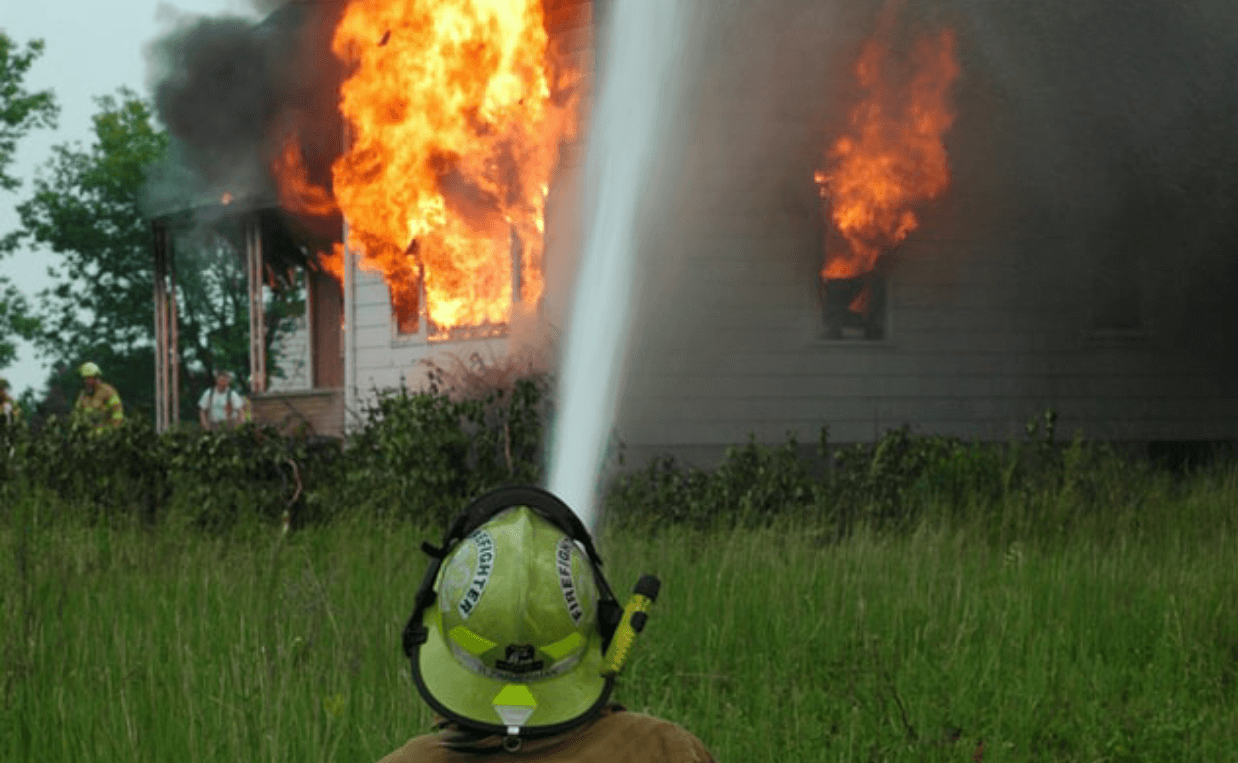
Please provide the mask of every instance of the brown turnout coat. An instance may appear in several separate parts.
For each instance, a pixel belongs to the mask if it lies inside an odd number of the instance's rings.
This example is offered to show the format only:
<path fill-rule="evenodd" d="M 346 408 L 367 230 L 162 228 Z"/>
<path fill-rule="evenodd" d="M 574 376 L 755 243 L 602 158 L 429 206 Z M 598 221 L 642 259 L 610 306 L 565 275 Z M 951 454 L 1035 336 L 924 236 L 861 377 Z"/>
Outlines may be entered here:
<path fill-rule="evenodd" d="M 476 760 L 494 763 L 525 761 L 532 763 L 714 763 L 714 759 L 700 740 L 679 725 L 648 715 L 624 711 L 618 707 L 612 707 L 596 719 L 562 735 L 541 740 L 524 741 L 519 752 L 503 753 L 501 740 L 497 737 L 463 742 L 458 732 L 448 731 L 416 737 L 383 759 L 379 763 L 469 763 Z"/>

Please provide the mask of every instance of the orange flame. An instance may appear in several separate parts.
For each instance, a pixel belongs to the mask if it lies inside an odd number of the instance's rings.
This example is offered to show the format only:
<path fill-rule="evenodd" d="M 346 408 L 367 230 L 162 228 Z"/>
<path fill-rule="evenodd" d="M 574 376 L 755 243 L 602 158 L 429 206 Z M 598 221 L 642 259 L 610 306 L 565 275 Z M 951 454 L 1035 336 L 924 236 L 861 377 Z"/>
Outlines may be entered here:
<path fill-rule="evenodd" d="M 545 203 L 560 141 L 575 137 L 577 98 L 561 94 L 581 73 L 568 70 L 556 78 L 540 0 L 352 0 L 336 30 L 332 48 L 355 69 L 342 88 L 341 108 L 350 126 L 351 146 L 332 168 L 335 198 L 349 225 L 350 245 L 357 247 L 362 267 L 384 273 L 400 323 L 417 320 L 419 278 L 423 276 L 428 316 L 438 329 L 507 321 L 516 288 L 520 300 L 535 304 L 543 291 L 542 260 Z"/>
<path fill-rule="evenodd" d="M 309 183 L 308 172 L 304 163 L 298 134 L 292 130 L 285 138 L 283 152 L 272 161 L 272 173 L 278 182 L 278 193 L 281 206 L 290 211 L 317 216 L 331 215 L 338 211 L 335 203 L 325 188 Z"/>
<path fill-rule="evenodd" d="M 888 61 L 889 51 L 886 42 L 877 38 L 866 43 L 855 68 L 858 83 L 870 93 L 849 115 L 854 133 L 839 137 L 827 153 L 830 169 L 814 173 L 821 197 L 829 202 L 831 224 L 848 244 L 847 252 L 829 252 L 821 274 L 827 278 L 854 278 L 872 270 L 880 254 L 898 244 L 920 225 L 913 207 L 938 197 L 949 184 L 949 166 L 943 138 L 955 119 L 949 100 L 949 89 L 959 73 L 953 32 L 944 30 L 935 38 L 920 38 L 913 51 L 913 74 L 903 88 L 890 81 Z"/>

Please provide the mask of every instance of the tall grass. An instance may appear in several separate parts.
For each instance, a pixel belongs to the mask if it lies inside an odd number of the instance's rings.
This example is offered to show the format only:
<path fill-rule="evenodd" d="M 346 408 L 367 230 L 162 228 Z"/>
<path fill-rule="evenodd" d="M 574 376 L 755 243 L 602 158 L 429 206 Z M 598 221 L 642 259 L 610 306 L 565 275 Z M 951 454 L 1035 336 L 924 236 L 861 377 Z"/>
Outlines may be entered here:
<path fill-rule="evenodd" d="M 615 698 L 623 704 L 680 722 L 705 740 L 720 761 L 1019 760 L 1092 761 L 1229 760 L 1238 748 L 1238 594 L 1235 590 L 1237 481 L 1232 470 L 1220 469 L 1179 482 L 1151 479 L 1137 505 L 1097 510 L 1095 502 L 1070 504 L 1064 492 L 1002 505 L 938 506 L 907 532 L 878 534 L 861 526 L 840 540 L 831 527 L 789 514 L 769 527 L 698 529 L 654 524 L 604 527 L 602 547 L 612 585 L 624 592 L 643 571 L 661 575 L 664 590 Z M 430 726 L 431 717 L 416 695 L 398 644 L 424 562 L 417 545 L 440 530 L 346 518 L 284 536 L 263 523 L 212 536 L 169 521 L 158 526 L 83 526 L 46 494 L 27 492 L 4 509 L 0 538 L 10 560 L 0 568 L 0 642 L 4 651 L 0 759 L 18 761 L 228 761 L 375 760 Z M 1059 523 L 1070 532 L 1040 532 L 1044 523 Z"/>

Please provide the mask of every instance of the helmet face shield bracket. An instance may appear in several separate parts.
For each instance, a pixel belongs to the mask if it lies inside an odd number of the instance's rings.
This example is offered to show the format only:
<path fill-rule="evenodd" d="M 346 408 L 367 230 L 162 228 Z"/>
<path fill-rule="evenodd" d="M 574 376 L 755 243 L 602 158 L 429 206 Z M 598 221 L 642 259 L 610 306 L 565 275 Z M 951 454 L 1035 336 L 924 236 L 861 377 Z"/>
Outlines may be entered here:
<path fill-rule="evenodd" d="M 601 561 L 590 535 L 576 514 L 556 496 L 540 488 L 529 486 L 502 487 L 485 494 L 474 501 L 450 523 L 439 546 L 424 542 L 421 547 L 430 559 L 415 598 L 414 608 L 402 634 L 404 652 L 410 660 L 414 680 L 423 698 L 438 713 L 464 728 L 485 733 L 529 738 L 561 733 L 577 725 L 600 710 L 608 699 L 613 677 L 606 677 L 607 688 L 594 706 L 578 719 L 549 726 L 514 728 L 461 717 L 438 702 L 426 688 L 419 666 L 419 652 L 430 636 L 425 614 L 437 601 L 435 588 L 442 566 L 453 550 L 484 525 L 508 509 L 525 507 L 548 522 L 578 545 L 588 560 L 596 590 L 596 619 L 603 653 L 608 648 L 623 614 L 623 608 L 616 599 L 601 570 Z"/>

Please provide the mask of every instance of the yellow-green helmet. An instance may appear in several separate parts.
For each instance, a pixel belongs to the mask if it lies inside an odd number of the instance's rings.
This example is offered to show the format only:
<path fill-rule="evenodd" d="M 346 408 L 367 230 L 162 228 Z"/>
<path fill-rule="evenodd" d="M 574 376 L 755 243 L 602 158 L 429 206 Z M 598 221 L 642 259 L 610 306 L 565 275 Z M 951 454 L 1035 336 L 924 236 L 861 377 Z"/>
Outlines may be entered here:
<path fill-rule="evenodd" d="M 96 377 L 101 377 L 101 370 L 98 365 L 92 362 L 86 362 L 81 365 L 79 371 L 81 378 Z"/>
<path fill-rule="evenodd" d="M 558 498 L 535 487 L 503 488 L 482 497 L 452 525 L 441 549 L 426 548 L 434 557 L 418 596 L 418 604 L 405 632 L 405 648 L 419 693 L 435 711 L 467 730 L 519 739 L 556 734 L 586 721 L 607 703 L 614 679 L 603 675 L 603 653 L 621 611 L 601 573 L 592 541 L 577 518 Z"/>

